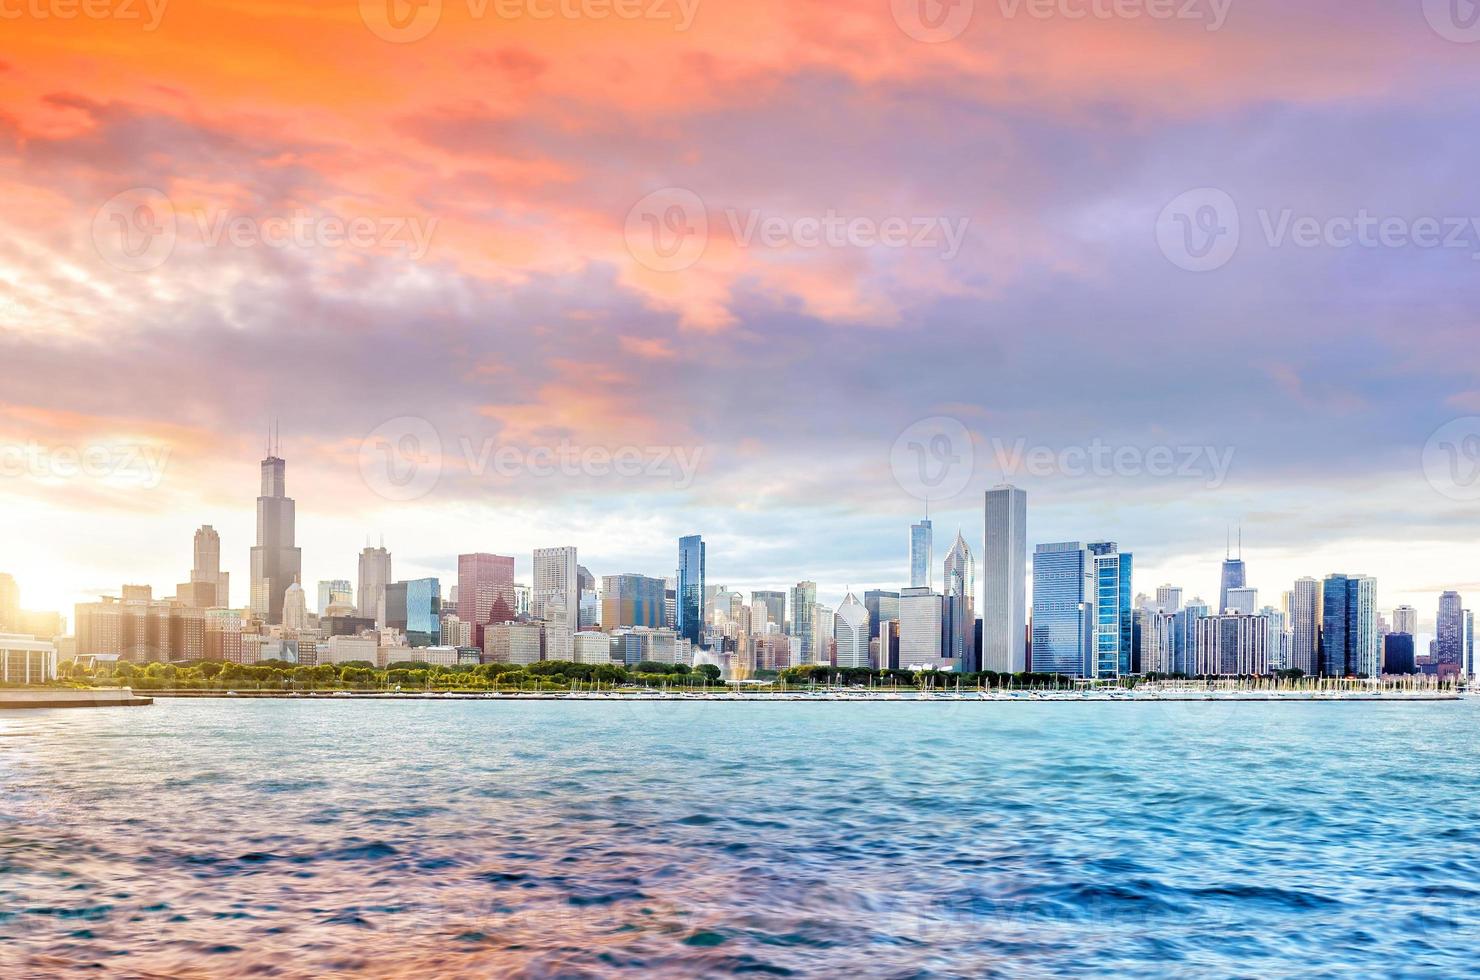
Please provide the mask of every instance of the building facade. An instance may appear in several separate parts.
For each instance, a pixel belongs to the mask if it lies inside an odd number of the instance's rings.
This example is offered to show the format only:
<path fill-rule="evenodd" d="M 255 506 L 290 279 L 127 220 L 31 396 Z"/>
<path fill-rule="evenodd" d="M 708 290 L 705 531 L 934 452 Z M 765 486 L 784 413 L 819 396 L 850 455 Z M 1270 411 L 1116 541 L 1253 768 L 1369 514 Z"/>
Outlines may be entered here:
<path fill-rule="evenodd" d="M 983 558 L 982 643 L 980 662 L 982 669 L 1006 673 L 1018 673 L 1027 669 L 1026 642 L 1027 581 L 1028 577 L 1026 492 L 1010 485 L 1003 485 L 985 492 L 985 533 Z"/>

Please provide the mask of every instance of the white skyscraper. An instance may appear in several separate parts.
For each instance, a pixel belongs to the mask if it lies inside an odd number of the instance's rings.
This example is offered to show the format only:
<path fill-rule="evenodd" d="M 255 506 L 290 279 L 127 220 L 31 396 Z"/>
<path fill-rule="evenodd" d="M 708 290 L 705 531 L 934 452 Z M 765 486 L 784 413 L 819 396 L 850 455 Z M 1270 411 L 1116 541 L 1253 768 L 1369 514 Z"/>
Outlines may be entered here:
<path fill-rule="evenodd" d="M 1171 585 L 1159 586 L 1156 592 L 1156 607 L 1167 613 L 1175 613 L 1181 610 L 1183 598 L 1183 588 Z"/>
<path fill-rule="evenodd" d="M 1243 586 L 1245 587 L 1232 587 L 1227 590 L 1227 600 L 1228 606 L 1224 613 L 1230 615 L 1254 615 L 1258 607 L 1258 588 Z"/>
<path fill-rule="evenodd" d="M 1266 606 L 1259 611 L 1259 615 L 1268 621 L 1268 636 L 1266 647 L 1268 664 L 1271 671 L 1285 669 L 1289 666 L 1291 636 L 1286 611 Z"/>
<path fill-rule="evenodd" d="M 383 547 L 367 547 L 359 555 L 357 606 L 359 617 L 375 620 L 377 627 L 385 627 L 385 589 L 392 579 L 390 552 Z"/>
<path fill-rule="evenodd" d="M 867 668 L 869 664 L 869 649 L 870 631 L 868 611 L 853 593 L 849 592 L 838 609 L 834 617 L 833 636 L 836 647 L 836 666 L 840 668 Z"/>
<path fill-rule="evenodd" d="M 1416 636 L 1418 632 L 1418 612 L 1416 608 L 1410 605 L 1400 605 L 1394 609 L 1393 614 L 1392 632 L 1407 634 L 1411 636 Z"/>
<path fill-rule="evenodd" d="M 1308 677 L 1317 674 L 1320 633 L 1323 614 L 1323 590 L 1321 581 L 1310 577 L 1298 579 L 1289 595 L 1288 619 L 1291 636 L 1288 668 L 1302 670 Z"/>
<path fill-rule="evenodd" d="M 942 596 L 925 587 L 901 590 L 899 605 L 900 634 L 899 647 L 899 666 L 903 669 L 941 665 L 943 612 Z"/>
<path fill-rule="evenodd" d="M 1027 670 L 1026 627 L 1028 558 L 1026 527 L 1026 491 L 1005 484 L 987 491 L 985 498 L 985 538 L 983 556 L 982 631 L 981 669 L 1003 673 L 1017 673 Z"/>
<path fill-rule="evenodd" d="M 306 594 L 299 583 L 295 581 L 286 589 L 282 605 L 282 625 L 288 629 L 302 630 L 308 628 L 308 611 Z"/>
<path fill-rule="evenodd" d="M 229 574 L 220 570 L 220 558 L 221 548 L 219 535 L 211 525 L 203 525 L 194 534 L 194 560 L 190 579 L 193 584 L 211 585 L 214 594 L 213 607 L 229 607 Z"/>
<path fill-rule="evenodd" d="M 975 599 L 976 585 L 975 564 L 971 553 L 963 537 L 959 532 L 944 562 L 943 573 L 945 627 L 946 632 L 944 656 L 955 660 L 962 671 L 976 670 L 975 631 Z"/>
<path fill-rule="evenodd" d="M 572 638 L 579 628 L 579 593 L 577 551 L 576 547 L 553 547 L 533 550 L 533 584 L 531 594 L 531 613 L 534 618 L 550 621 L 558 620 Z"/>

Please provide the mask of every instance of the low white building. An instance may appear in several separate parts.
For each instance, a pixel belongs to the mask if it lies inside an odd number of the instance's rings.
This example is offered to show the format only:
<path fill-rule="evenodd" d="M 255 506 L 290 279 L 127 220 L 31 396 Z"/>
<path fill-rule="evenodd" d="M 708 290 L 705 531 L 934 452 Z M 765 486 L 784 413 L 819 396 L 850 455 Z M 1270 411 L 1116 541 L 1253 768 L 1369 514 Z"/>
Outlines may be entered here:
<path fill-rule="evenodd" d="M 485 648 L 490 662 L 518 664 L 531 664 L 541 662 L 543 642 L 543 626 L 538 623 L 502 623 L 488 626 L 485 630 Z"/>
<path fill-rule="evenodd" d="M 378 663 L 378 641 L 373 637 L 355 637 L 341 635 L 331 637 L 317 646 L 317 664 L 341 664 L 351 662 L 367 662 L 373 664 Z"/>
<path fill-rule="evenodd" d="M 0 633 L 0 682 L 15 684 L 37 684 L 57 679 L 57 651 L 53 642 L 38 640 L 32 635 Z"/>
<path fill-rule="evenodd" d="M 611 638 L 603 632 L 582 631 L 574 636 L 574 658 L 576 663 L 598 665 L 611 663 Z"/>

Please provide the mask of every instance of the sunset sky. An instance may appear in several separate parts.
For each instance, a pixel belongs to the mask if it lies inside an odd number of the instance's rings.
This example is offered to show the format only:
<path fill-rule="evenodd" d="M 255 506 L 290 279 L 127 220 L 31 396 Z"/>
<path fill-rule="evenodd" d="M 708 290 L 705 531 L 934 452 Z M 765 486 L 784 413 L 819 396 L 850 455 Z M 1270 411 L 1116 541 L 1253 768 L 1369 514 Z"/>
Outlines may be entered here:
<path fill-rule="evenodd" d="M 1169 581 L 1213 597 L 1228 527 L 1242 525 L 1250 581 L 1272 605 L 1299 575 L 1376 574 L 1381 608 L 1412 601 L 1429 620 L 1441 589 L 1480 594 L 1480 27 L 1445 21 L 1449 4 L 1424 0 L 1126 0 L 1139 18 L 1087 0 L 837 3 L 753 0 L 459 0 L 328 2 L 99 0 L 86 17 L 66 0 L 0 3 L 0 521 L 0 570 L 16 575 L 26 608 L 58 608 L 141 581 L 163 596 L 188 577 L 192 531 L 206 522 L 220 530 L 235 603 L 243 606 L 264 433 L 278 419 L 307 581 L 354 576 L 358 548 L 383 536 L 400 578 L 439 574 L 451 586 L 458 551 L 513 553 L 526 580 L 532 547 L 575 544 L 591 572 L 673 575 L 679 534 L 705 535 L 709 582 L 747 590 L 817 580 L 821 602 L 905 579 L 908 524 L 924 511 L 895 442 L 909 429 L 959 461 L 963 426 L 974 463 L 932 504 L 938 566 L 958 527 L 980 558 L 983 489 L 1002 482 L 1016 448 L 1045 450 L 1054 470 L 1006 474 L 1029 491 L 1029 541 L 1115 540 L 1136 554 L 1138 591 Z M 562 447 L 677 451 L 698 462 L 691 481 L 669 474 L 551 476 L 478 465 L 494 451 Z M 1076 471 L 1076 447 L 1227 460 L 1227 475 Z M 440 476 L 414 500 L 373 475 L 376 455 L 409 439 Z M 1239 226 L 1233 253 L 1177 252 L 1177 235 L 1228 227 L 1227 201 Z M 850 229 L 841 241 L 807 236 L 833 219 Z M 1351 241 L 1365 215 L 1381 240 Z M 71 471 L 69 451 L 97 463 Z"/>

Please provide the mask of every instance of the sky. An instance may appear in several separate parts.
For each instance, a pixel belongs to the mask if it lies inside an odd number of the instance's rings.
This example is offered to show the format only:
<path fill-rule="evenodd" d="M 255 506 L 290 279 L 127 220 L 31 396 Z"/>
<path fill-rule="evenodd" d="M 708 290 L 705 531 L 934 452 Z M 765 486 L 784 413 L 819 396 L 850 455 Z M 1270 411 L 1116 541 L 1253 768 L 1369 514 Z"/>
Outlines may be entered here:
<path fill-rule="evenodd" d="M 1382 607 L 1412 602 L 1431 620 L 1439 590 L 1480 594 L 1480 186 L 1480 28 L 1446 0 L 871 0 L 840 5 L 786 0 L 369 0 L 354 2 L 7 0 L 0 95 L 0 569 L 16 576 L 26 608 L 59 609 L 138 581 L 165 595 L 188 576 L 194 528 L 217 527 L 237 604 L 245 604 L 259 462 L 276 419 L 307 579 L 354 578 L 359 548 L 384 539 L 397 577 L 440 576 L 451 586 L 459 551 L 512 553 L 526 578 L 533 547 L 574 544 L 592 573 L 674 574 L 678 535 L 705 535 L 709 582 L 747 591 L 813 580 L 831 605 L 849 588 L 898 587 L 906 575 L 908 525 L 930 508 L 938 566 L 958 529 L 980 557 L 983 490 L 1007 480 L 1029 491 L 1029 541 L 1114 540 L 1137 556 L 1137 590 L 1213 595 L 1230 528 L 1240 528 L 1250 581 L 1270 604 L 1301 575 L 1376 574 Z"/>

